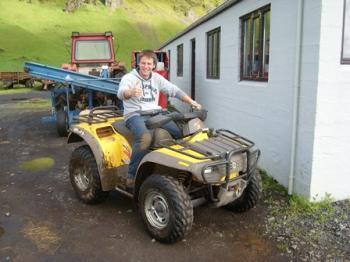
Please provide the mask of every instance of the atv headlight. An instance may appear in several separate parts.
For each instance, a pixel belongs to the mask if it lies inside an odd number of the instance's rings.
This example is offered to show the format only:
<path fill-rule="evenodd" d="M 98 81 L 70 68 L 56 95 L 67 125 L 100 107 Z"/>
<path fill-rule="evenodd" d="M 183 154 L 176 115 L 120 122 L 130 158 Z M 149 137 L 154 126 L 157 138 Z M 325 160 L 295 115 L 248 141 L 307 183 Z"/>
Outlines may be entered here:
<path fill-rule="evenodd" d="M 240 153 L 242 154 L 237 154 L 232 156 L 230 160 L 230 172 L 238 172 L 243 171 L 241 172 L 246 172 L 247 166 L 247 154 L 245 153 Z"/>
<path fill-rule="evenodd" d="M 224 171 L 226 170 L 225 165 L 227 164 L 221 164 L 219 165 L 206 167 L 203 172 L 203 175 L 206 182 L 211 183 L 220 183 L 221 180 L 222 182 L 222 177 L 225 176 L 226 172 Z"/>
<path fill-rule="evenodd" d="M 204 170 L 203 174 L 204 172 L 204 175 L 207 175 L 212 173 L 213 172 L 213 168 L 212 167 L 208 167 Z"/>

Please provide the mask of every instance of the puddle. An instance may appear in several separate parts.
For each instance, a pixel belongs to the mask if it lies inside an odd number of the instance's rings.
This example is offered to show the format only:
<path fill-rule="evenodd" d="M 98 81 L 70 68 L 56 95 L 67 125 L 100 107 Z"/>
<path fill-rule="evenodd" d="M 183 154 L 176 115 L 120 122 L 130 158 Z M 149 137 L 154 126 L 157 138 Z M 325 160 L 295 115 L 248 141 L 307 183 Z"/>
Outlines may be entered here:
<path fill-rule="evenodd" d="M 5 232 L 5 231 L 1 226 L 0 229 L 0 237 L 2 237 L 2 236 Z"/>
<path fill-rule="evenodd" d="M 30 222 L 25 225 L 25 226 L 23 230 L 24 236 L 33 242 L 41 252 L 46 252 L 50 254 L 54 254 L 58 247 L 59 247 L 61 238 L 59 236 L 57 231 L 50 224 L 43 222 Z"/>
<path fill-rule="evenodd" d="M 244 245 L 244 246 L 248 248 L 252 248 L 260 252 L 262 252 L 270 250 L 269 244 L 262 239 L 258 236 L 254 234 L 249 234 L 241 237 L 241 241 Z"/>
<path fill-rule="evenodd" d="M 35 172 L 42 171 L 49 169 L 53 166 L 55 162 L 53 158 L 47 157 L 43 157 L 41 158 L 37 158 L 30 161 L 27 161 L 20 164 L 20 167 L 22 170 Z"/>

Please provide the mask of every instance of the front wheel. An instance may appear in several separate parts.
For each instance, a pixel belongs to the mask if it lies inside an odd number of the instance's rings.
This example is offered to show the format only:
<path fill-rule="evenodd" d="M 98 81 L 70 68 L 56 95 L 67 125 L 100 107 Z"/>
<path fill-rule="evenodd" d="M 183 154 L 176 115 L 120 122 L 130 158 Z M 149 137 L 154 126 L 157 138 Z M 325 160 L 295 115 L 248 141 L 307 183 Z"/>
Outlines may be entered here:
<path fill-rule="evenodd" d="M 228 209 L 232 211 L 239 212 L 244 212 L 254 207 L 260 199 L 262 190 L 262 181 L 260 172 L 256 169 L 252 174 L 252 176 L 249 182 L 242 195 L 238 199 L 231 203 L 225 206 Z"/>
<path fill-rule="evenodd" d="M 66 137 L 68 135 L 69 131 L 69 126 L 68 113 L 63 110 L 61 110 L 57 112 L 56 117 L 56 124 L 58 135 L 62 137 Z"/>
<path fill-rule="evenodd" d="M 143 221 L 152 237 L 161 242 L 168 243 L 172 243 L 183 239 L 191 229 L 193 221 L 193 208 L 190 197 L 185 191 L 182 184 L 174 178 L 160 175 L 152 175 L 145 180 L 140 189 L 139 198 L 139 205 L 140 211 Z"/>
<path fill-rule="evenodd" d="M 93 204 L 101 202 L 107 198 L 109 191 L 103 191 L 97 166 L 96 161 L 91 150 L 88 145 L 83 145 L 74 150 L 71 157 L 69 167 L 70 180 L 73 187 L 79 199 L 85 203 L 89 204 Z"/>

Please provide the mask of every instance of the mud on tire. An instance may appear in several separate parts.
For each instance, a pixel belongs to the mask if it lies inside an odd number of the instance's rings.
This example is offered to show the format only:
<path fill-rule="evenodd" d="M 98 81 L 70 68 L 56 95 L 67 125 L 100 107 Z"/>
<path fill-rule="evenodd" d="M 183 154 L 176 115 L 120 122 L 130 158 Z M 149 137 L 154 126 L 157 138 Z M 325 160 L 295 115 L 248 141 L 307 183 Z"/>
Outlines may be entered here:
<path fill-rule="evenodd" d="M 145 180 L 140 189 L 139 198 L 139 208 L 143 221 L 152 237 L 163 243 L 172 243 L 183 239 L 191 229 L 193 221 L 193 208 L 190 197 L 185 191 L 181 183 L 172 177 L 157 175 L 152 175 Z"/>
<path fill-rule="evenodd" d="M 74 150 L 71 157 L 69 166 L 70 180 L 75 192 L 80 200 L 85 203 L 90 204 L 95 204 L 101 202 L 107 198 L 109 192 L 105 191 L 102 191 L 102 188 L 97 166 L 95 159 L 91 150 L 88 145 L 83 145 Z"/>
<path fill-rule="evenodd" d="M 260 199 L 262 190 L 262 181 L 260 172 L 256 169 L 252 174 L 252 175 L 251 179 L 243 193 L 242 196 L 233 202 L 225 206 L 228 209 L 232 211 L 239 212 L 244 212 L 254 207 Z"/>

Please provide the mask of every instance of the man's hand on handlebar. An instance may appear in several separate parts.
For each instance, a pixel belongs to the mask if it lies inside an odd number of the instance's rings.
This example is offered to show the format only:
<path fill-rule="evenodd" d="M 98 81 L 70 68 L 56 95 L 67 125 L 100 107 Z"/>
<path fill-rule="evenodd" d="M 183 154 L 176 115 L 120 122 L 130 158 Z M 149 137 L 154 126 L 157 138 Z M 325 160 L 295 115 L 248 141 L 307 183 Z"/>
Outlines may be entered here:
<path fill-rule="evenodd" d="M 195 109 L 197 110 L 201 110 L 202 109 L 202 105 L 193 100 L 191 103 L 191 106 Z"/>

